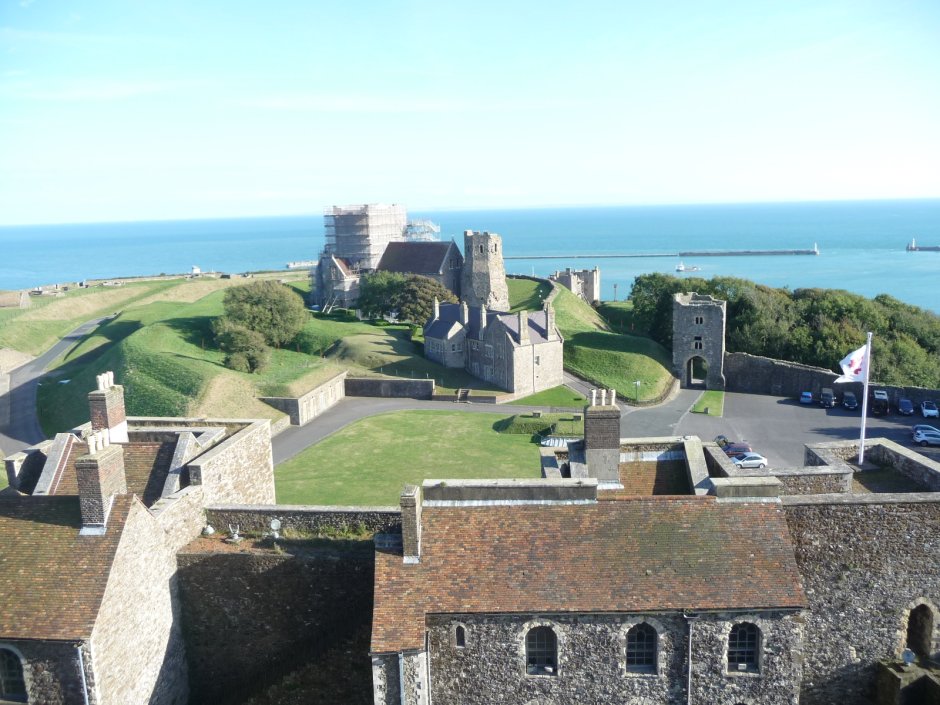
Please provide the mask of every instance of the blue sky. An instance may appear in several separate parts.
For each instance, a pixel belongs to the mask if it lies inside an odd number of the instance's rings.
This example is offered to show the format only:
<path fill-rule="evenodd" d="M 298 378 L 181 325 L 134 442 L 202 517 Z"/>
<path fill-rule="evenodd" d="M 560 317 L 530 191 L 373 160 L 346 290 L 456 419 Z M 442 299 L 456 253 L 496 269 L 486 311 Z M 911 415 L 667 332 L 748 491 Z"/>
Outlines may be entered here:
<path fill-rule="evenodd" d="M 329 203 L 398 202 L 419 209 L 939 197 L 940 188 L 940 4 L 934 0 L 777 1 L 563 2 L 332 1 L 0 0 L 0 224 L 316 213 Z"/>

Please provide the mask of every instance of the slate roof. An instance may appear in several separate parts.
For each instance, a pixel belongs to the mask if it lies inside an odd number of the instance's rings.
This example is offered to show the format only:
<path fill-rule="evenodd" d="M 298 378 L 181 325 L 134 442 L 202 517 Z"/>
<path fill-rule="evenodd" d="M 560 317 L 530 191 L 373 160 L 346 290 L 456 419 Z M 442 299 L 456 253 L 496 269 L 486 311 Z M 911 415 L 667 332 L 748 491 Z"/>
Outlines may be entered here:
<path fill-rule="evenodd" d="M 421 274 L 441 274 L 448 265 L 447 261 L 450 250 L 454 246 L 452 242 L 389 242 L 377 267 L 378 271 Z"/>
<path fill-rule="evenodd" d="M 425 615 L 432 613 L 452 614 L 641 612 L 671 610 L 803 608 L 806 603 L 783 511 L 778 503 L 719 503 L 712 498 L 644 497 L 586 505 L 423 507 L 421 560 L 418 564 L 403 565 L 401 553 L 377 550 L 371 651 L 381 653 L 424 648 Z"/>
<path fill-rule="evenodd" d="M 116 496 L 108 521 L 107 530 L 104 536 L 80 536 L 81 517 L 78 496 L 0 497 L 0 639 L 20 639 L 76 640 L 90 638 L 120 538 L 132 503 L 138 501 L 131 495 Z"/>
<path fill-rule="evenodd" d="M 442 303 L 439 307 L 439 318 L 428 322 L 424 328 L 425 337 L 440 339 L 446 339 L 454 324 L 460 321 L 460 304 L 450 303 Z M 519 342 L 518 313 L 487 311 L 487 328 L 498 321 L 504 324 L 512 335 L 513 341 Z M 547 342 L 544 311 L 528 312 L 528 323 L 530 342 L 535 343 Z M 479 319 L 479 307 L 471 306 L 468 310 L 468 337 L 478 340 L 480 336 Z"/>

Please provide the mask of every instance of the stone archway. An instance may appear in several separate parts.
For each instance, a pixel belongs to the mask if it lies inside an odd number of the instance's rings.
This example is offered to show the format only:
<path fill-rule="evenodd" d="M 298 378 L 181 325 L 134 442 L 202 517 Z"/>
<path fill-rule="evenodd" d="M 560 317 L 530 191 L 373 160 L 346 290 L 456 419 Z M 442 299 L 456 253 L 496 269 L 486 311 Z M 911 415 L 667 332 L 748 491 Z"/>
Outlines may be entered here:
<path fill-rule="evenodd" d="M 692 388 L 706 388 L 708 376 L 708 362 L 703 356 L 693 356 L 686 362 L 685 377 L 685 386 Z"/>
<path fill-rule="evenodd" d="M 921 657 L 929 658 L 931 654 L 934 624 L 934 614 L 927 604 L 921 604 L 910 611 L 907 624 L 906 647 Z"/>

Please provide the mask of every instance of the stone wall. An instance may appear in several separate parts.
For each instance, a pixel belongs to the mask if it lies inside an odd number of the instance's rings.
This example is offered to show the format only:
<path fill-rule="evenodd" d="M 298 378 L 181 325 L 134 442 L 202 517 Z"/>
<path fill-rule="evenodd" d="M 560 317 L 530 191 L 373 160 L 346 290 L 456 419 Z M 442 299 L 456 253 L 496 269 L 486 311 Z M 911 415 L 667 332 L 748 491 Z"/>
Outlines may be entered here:
<path fill-rule="evenodd" d="M 98 678 L 97 688 L 101 705 L 186 705 L 188 698 L 188 683 L 184 648 L 180 628 L 177 586 L 174 577 L 176 570 L 175 547 L 167 544 L 160 526 L 141 503 L 133 502 L 113 564 L 92 635 L 93 668 Z"/>
<path fill-rule="evenodd" d="M 498 702 L 553 704 L 570 703 L 619 704 L 627 702 L 673 703 L 686 702 L 688 625 L 680 614 L 632 615 L 459 615 L 429 616 L 432 702 L 436 705 L 487 705 Z M 800 681 L 802 617 L 779 612 L 739 613 L 716 612 L 702 615 L 694 623 L 692 695 L 691 702 L 715 705 L 735 705 L 740 702 L 788 705 L 795 703 Z M 760 673 L 727 673 L 727 636 L 733 624 L 744 621 L 755 623 L 761 630 Z M 527 675 L 525 661 L 525 634 L 534 626 L 550 626 L 558 638 L 558 662 L 556 675 Z M 626 668 L 626 632 L 638 622 L 647 622 L 658 634 L 658 670 L 654 673 L 633 673 Z M 465 628 L 465 648 L 455 646 L 455 629 L 459 625 Z"/>
<path fill-rule="evenodd" d="M 269 533 L 271 520 L 277 518 L 281 523 L 281 532 L 295 531 L 306 534 L 326 534 L 364 531 L 370 533 L 401 533 L 401 513 L 399 507 L 356 507 L 279 505 L 257 506 L 235 505 L 222 505 L 206 507 L 206 521 L 219 531 L 225 531 L 229 525 L 238 526 L 241 533 Z"/>
<path fill-rule="evenodd" d="M 434 394 L 435 380 L 405 379 L 363 378 L 345 378 L 345 396 L 358 397 L 408 398 L 430 400 Z"/>
<path fill-rule="evenodd" d="M 898 659 L 904 647 L 908 613 L 923 600 L 932 606 L 935 624 L 939 622 L 940 588 L 937 558 L 940 553 L 940 499 L 935 495 L 924 493 L 907 495 L 827 495 L 783 498 L 787 519 L 810 608 L 806 616 L 805 658 L 800 705 L 828 705 L 841 702 L 856 705 L 871 705 L 877 660 L 887 658 Z M 940 648 L 938 629 L 934 629 L 934 655 Z"/>
<path fill-rule="evenodd" d="M 253 422 L 204 454 L 188 464 L 191 484 L 203 486 L 206 502 L 212 504 L 233 503 L 274 504 L 275 498 L 273 463 L 271 445 L 270 422 L 265 419 Z"/>
<path fill-rule="evenodd" d="M 691 385 L 690 361 L 697 357 L 705 361 L 707 365 L 705 385 L 708 389 L 726 389 L 727 372 L 723 370 L 724 360 L 726 302 L 707 295 L 700 295 L 696 293 L 677 293 L 673 302 L 673 370 L 683 387 Z"/>
<path fill-rule="evenodd" d="M 299 397 L 259 397 L 260 400 L 287 414 L 291 425 L 303 426 L 333 406 L 345 397 L 345 380 L 348 372 L 344 371 Z"/>
<path fill-rule="evenodd" d="M 284 541 L 281 554 L 272 551 L 214 552 L 192 546 L 178 555 L 182 613 L 193 703 L 224 705 L 239 702 L 296 671 L 315 664 L 321 667 L 313 684 L 305 684 L 304 702 L 333 702 L 353 705 L 371 703 L 369 643 L 374 572 L 373 542 L 336 542 L 336 549 L 317 543 Z M 346 643 L 346 650 L 341 659 L 327 663 L 320 659 L 336 645 Z"/>
<path fill-rule="evenodd" d="M 804 495 L 842 493 L 851 492 L 853 474 L 850 469 L 827 469 L 794 468 L 790 469 L 773 469 L 772 473 L 782 484 L 780 495 Z"/>
<path fill-rule="evenodd" d="M 882 466 L 889 466 L 921 485 L 925 490 L 940 492 L 940 463 L 925 456 L 886 439 L 878 439 L 877 444 L 873 445 L 867 454 L 866 458 Z"/>
<path fill-rule="evenodd" d="M 1 640 L 0 647 L 9 649 L 18 655 L 24 665 L 24 679 L 30 703 L 40 703 L 44 705 L 70 705 L 84 703 L 84 696 L 77 650 L 75 643 L 26 640 Z M 95 685 L 88 644 L 81 644 L 90 705 L 100 705 L 95 694 Z"/>

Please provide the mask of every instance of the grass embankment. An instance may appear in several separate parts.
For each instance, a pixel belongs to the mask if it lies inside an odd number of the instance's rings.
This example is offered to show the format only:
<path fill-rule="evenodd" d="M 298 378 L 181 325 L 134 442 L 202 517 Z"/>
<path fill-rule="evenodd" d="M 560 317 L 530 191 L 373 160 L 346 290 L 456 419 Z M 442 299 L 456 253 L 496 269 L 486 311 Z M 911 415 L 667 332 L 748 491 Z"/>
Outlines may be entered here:
<path fill-rule="evenodd" d="M 585 397 L 567 387 L 562 385 L 508 403 L 515 405 L 540 406 L 561 407 L 582 407 L 587 401 Z"/>
<path fill-rule="evenodd" d="M 511 312 L 517 312 L 521 310 L 534 311 L 541 310 L 544 304 L 544 300 L 550 293 L 552 289 L 550 284 L 525 279 L 507 278 L 507 282 Z"/>
<path fill-rule="evenodd" d="M 584 426 L 583 419 L 577 420 L 570 414 L 534 414 L 530 413 L 515 415 L 504 419 L 494 425 L 494 429 L 500 433 L 529 436 L 534 440 L 547 436 L 584 436 Z"/>
<path fill-rule="evenodd" d="M 408 411 L 365 418 L 345 428 L 275 468 L 277 502 L 284 504 L 374 505 L 396 505 L 403 484 L 419 484 L 425 479 L 540 478 L 539 453 L 527 436 L 497 433 L 493 426 L 504 418 L 498 414 L 449 412 Z"/>
<path fill-rule="evenodd" d="M 608 388 L 617 390 L 622 399 L 636 400 L 637 390 L 636 381 L 640 381 L 639 400 L 646 401 L 659 398 L 672 382 L 670 353 L 656 342 L 644 337 L 610 332 L 605 321 L 594 309 L 564 288 L 560 288 L 555 300 L 556 322 L 564 337 L 565 367 L 581 377 Z"/>
<path fill-rule="evenodd" d="M 710 415 L 719 417 L 723 416 L 724 391 L 710 390 L 702 393 L 702 394 L 690 410 L 694 413 L 706 413 Z"/>

